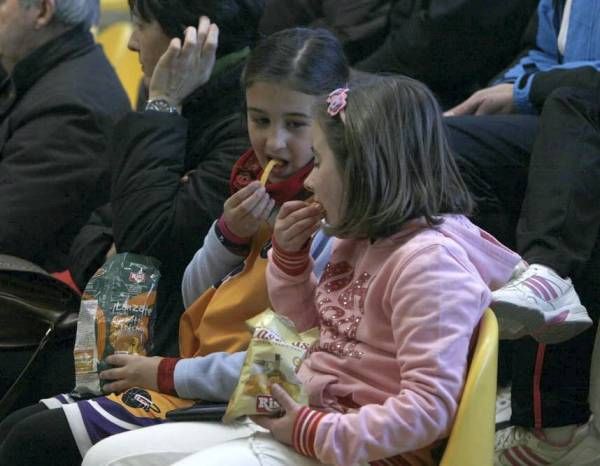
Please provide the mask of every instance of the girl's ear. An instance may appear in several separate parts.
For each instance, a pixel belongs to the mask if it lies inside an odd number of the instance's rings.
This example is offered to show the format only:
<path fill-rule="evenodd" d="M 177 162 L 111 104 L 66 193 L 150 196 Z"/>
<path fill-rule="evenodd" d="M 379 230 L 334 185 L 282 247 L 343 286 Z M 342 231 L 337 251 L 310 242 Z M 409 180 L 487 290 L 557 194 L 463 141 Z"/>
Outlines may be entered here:
<path fill-rule="evenodd" d="M 38 7 L 36 8 L 37 14 L 34 27 L 37 30 L 41 29 L 49 25 L 53 19 L 55 13 L 56 5 L 56 0 L 41 0 Z"/>

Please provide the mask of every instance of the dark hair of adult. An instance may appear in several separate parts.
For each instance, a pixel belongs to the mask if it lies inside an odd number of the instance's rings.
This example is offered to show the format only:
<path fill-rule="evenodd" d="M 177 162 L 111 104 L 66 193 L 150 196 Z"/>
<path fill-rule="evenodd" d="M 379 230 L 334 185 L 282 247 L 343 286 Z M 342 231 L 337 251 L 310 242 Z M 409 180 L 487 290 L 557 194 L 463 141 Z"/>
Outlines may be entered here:
<path fill-rule="evenodd" d="M 335 36 L 325 29 L 290 28 L 273 34 L 261 40 L 251 54 L 249 58 L 242 76 L 242 85 L 245 90 L 256 82 L 267 82 L 285 86 L 292 90 L 311 95 L 320 95 L 338 87 L 346 85 L 349 78 L 349 67 L 342 46 Z"/>
<path fill-rule="evenodd" d="M 253 47 L 258 39 L 258 25 L 264 9 L 265 0 L 128 0 L 131 12 L 147 22 L 157 21 L 166 35 L 173 38 L 178 37 L 182 39 L 186 27 L 191 26 L 197 27 L 199 18 L 204 15 L 219 27 L 220 33 L 219 38 L 218 57 L 248 47 Z"/>
<path fill-rule="evenodd" d="M 328 233 L 340 237 L 382 239 L 397 232 L 409 220 L 421 217 L 431 226 L 441 223 L 441 214 L 470 214 L 473 202 L 456 166 L 447 140 L 441 111 L 433 95 L 425 85 L 408 77 L 396 76 L 374 78 L 350 88 L 343 120 L 339 114 L 333 118 L 328 114 L 325 98 L 318 103 L 317 120 L 334 155 L 345 189 L 340 223 L 327 228 Z"/>

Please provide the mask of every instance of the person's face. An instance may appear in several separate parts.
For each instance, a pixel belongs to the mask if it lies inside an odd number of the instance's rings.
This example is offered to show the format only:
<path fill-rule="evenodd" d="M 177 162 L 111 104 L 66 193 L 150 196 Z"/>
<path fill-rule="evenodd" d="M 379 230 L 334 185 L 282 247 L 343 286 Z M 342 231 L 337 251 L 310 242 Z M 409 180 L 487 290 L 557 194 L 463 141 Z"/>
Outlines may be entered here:
<path fill-rule="evenodd" d="M 132 15 L 132 20 L 134 28 L 128 43 L 129 49 L 138 53 L 139 58 L 142 68 L 146 85 L 149 83 L 157 63 L 159 59 L 168 48 L 171 38 L 166 35 L 157 21 L 153 20 L 150 22 L 145 21 L 134 12 Z"/>
<path fill-rule="evenodd" d="M 306 189 L 314 193 L 314 200 L 320 203 L 324 211 L 324 216 L 327 223 L 334 226 L 339 222 L 341 214 L 343 194 L 344 190 L 341 175 L 336 162 L 335 157 L 328 144 L 324 133 L 317 123 L 312 128 L 313 138 L 314 168 L 306 179 L 304 184 Z"/>
<path fill-rule="evenodd" d="M 311 147 L 312 143 L 311 129 L 312 115 L 312 107 L 315 100 L 314 96 L 291 90 L 281 85 L 263 82 L 257 82 L 246 89 L 247 117 L 249 135 L 251 143 L 260 164 L 264 168 L 271 159 L 279 160 L 280 164 L 274 167 L 269 178 L 270 183 L 279 182 L 289 177 L 308 164 L 313 158 Z"/>
<path fill-rule="evenodd" d="M 42 25 L 39 21 L 40 17 L 40 7 L 35 5 L 28 8 L 23 7 L 20 0 L 0 0 L 0 62 L 6 71 L 10 73 L 16 64 L 28 54 L 34 46 L 35 34 L 38 27 Z"/>

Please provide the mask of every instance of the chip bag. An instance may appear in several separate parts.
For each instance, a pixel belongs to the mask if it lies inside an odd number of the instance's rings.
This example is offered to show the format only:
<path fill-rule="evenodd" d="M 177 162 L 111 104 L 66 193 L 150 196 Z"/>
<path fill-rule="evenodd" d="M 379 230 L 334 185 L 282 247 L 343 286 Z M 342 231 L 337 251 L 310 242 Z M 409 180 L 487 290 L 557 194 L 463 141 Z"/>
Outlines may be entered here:
<path fill-rule="evenodd" d="M 253 332 L 253 336 L 248 348 L 238 384 L 228 405 L 223 422 L 228 423 L 241 416 L 254 415 L 272 415 L 280 412 L 280 407 L 271 394 L 271 385 L 278 384 L 298 403 L 307 405 L 308 398 L 296 374 L 310 347 L 317 341 L 319 334 L 318 327 L 302 333 L 297 332 L 292 322 L 268 309 L 246 322 Z"/>
<path fill-rule="evenodd" d="M 75 393 L 82 395 L 101 395 L 103 382 L 98 377 L 99 372 L 110 367 L 104 360 L 108 355 L 121 353 L 146 355 L 150 349 L 152 338 L 151 332 L 156 300 L 156 291 L 160 277 L 158 260 L 150 257 L 128 253 L 115 254 L 108 259 L 89 281 L 82 296 L 78 321 L 74 352 L 76 380 Z"/>

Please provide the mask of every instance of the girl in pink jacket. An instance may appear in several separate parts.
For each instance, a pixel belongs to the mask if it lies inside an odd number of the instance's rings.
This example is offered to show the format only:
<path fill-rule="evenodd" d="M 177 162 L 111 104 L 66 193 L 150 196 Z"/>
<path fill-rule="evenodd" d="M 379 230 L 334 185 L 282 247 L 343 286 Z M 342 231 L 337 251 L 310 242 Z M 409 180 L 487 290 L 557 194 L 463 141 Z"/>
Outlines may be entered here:
<path fill-rule="evenodd" d="M 310 407 L 300 407 L 282 390 L 276 390 L 276 397 L 287 413 L 282 418 L 258 418 L 254 421 L 269 429 L 277 440 L 322 463 L 344 465 L 370 462 L 374 464 L 433 464 L 432 446 L 449 434 L 468 368 L 468 355 L 474 329 L 491 299 L 490 290 L 504 284 L 521 258 L 464 218 L 472 203 L 449 153 L 437 103 L 424 85 L 407 78 L 380 78 L 355 88 L 334 91 L 318 114 L 313 136 L 315 167 L 305 182 L 320 206 L 297 201 L 285 203 L 277 219 L 267 278 L 271 302 L 275 310 L 293 320 L 300 331 L 319 325 L 321 342 L 305 361 L 298 374 L 310 396 Z M 311 273 L 309 238 L 319 224 L 319 214 L 323 211 L 326 231 L 335 237 L 330 260 L 318 283 Z"/>

